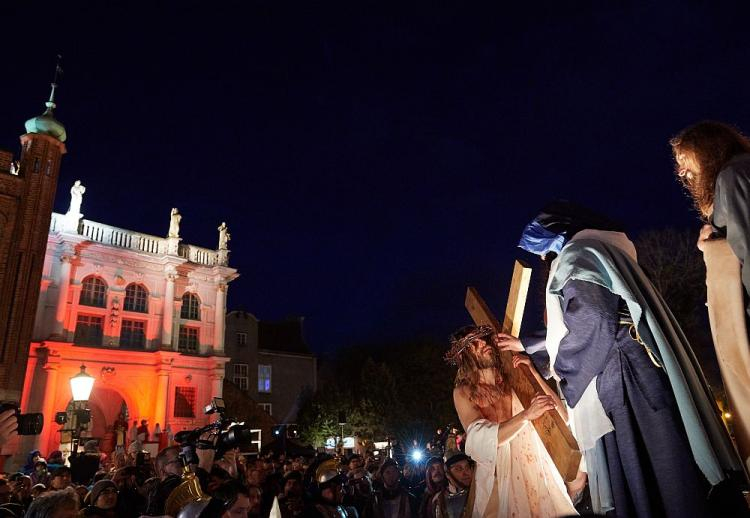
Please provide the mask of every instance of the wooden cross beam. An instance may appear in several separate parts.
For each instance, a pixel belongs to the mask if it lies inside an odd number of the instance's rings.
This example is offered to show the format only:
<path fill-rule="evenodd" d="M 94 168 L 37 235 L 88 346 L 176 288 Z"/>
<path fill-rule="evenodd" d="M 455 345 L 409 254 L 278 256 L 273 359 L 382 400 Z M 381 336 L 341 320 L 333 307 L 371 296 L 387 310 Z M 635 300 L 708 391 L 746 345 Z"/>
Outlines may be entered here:
<path fill-rule="evenodd" d="M 531 268 L 516 260 L 504 318 L 502 327 L 474 287 L 468 287 L 465 305 L 476 325 L 489 325 L 497 332 L 502 332 L 518 337 L 523 316 L 531 273 Z M 581 455 L 575 438 L 558 412 L 548 412 L 532 422 L 536 429 L 551 458 L 565 481 L 571 481 L 575 479 L 578 471 Z M 534 396 L 545 392 L 527 365 L 520 365 L 519 368 L 510 368 L 510 384 L 524 408 L 528 407 Z M 512 365 L 512 353 L 504 350 L 501 354 L 501 361 L 506 365 Z"/>

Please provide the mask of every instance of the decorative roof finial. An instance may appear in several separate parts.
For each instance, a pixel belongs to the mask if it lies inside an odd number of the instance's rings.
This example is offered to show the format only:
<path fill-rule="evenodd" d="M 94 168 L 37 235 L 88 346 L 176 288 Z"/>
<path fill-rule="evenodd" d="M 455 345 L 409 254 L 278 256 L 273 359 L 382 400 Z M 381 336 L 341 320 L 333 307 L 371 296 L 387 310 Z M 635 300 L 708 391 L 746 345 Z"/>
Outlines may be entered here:
<path fill-rule="evenodd" d="M 45 103 L 48 109 L 47 111 L 50 111 L 56 107 L 54 100 L 55 92 L 57 87 L 59 79 L 63 77 L 63 71 L 61 65 L 62 56 L 58 53 L 57 59 L 53 81 L 51 84 L 51 91 L 50 95 L 49 100 Z"/>

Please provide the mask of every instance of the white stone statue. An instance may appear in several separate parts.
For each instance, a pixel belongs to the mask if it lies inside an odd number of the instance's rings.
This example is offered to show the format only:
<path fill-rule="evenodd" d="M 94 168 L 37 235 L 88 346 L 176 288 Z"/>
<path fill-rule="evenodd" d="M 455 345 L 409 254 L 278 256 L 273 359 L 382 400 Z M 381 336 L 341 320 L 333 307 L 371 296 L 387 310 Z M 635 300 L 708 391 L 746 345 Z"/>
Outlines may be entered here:
<path fill-rule="evenodd" d="M 180 214 L 177 208 L 171 208 L 171 216 L 169 230 L 167 238 L 179 238 L 179 227 L 182 216 Z"/>
<path fill-rule="evenodd" d="M 219 235 L 219 241 L 218 250 L 228 250 L 228 243 L 231 239 L 231 235 L 228 231 L 228 228 L 225 222 L 221 222 L 223 223 L 218 227 Z"/>
<path fill-rule="evenodd" d="M 71 197 L 70 205 L 68 210 L 68 214 L 76 215 L 80 215 L 82 213 L 80 211 L 82 202 L 83 194 L 85 193 L 86 189 L 84 185 L 82 185 L 80 180 L 76 180 L 70 191 Z"/>

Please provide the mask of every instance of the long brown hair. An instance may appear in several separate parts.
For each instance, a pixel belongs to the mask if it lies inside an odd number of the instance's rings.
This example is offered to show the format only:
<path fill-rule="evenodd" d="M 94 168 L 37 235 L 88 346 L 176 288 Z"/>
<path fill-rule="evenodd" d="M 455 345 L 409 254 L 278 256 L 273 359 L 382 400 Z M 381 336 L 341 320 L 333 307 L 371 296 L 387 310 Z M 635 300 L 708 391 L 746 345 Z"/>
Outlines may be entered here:
<path fill-rule="evenodd" d="M 713 211 L 715 184 L 719 173 L 734 156 L 745 153 L 750 153 L 750 140 L 735 128 L 727 124 L 715 121 L 703 121 L 686 128 L 670 140 L 675 160 L 680 153 L 688 153 L 693 154 L 700 168 L 693 179 L 680 178 L 692 197 L 696 208 L 707 219 Z"/>
<path fill-rule="evenodd" d="M 445 357 L 449 362 L 455 364 L 458 368 L 454 383 L 455 387 L 467 387 L 469 398 L 476 405 L 481 407 L 493 404 L 502 396 L 510 393 L 510 388 L 507 382 L 509 378 L 509 372 L 501 360 L 499 350 L 491 344 L 492 329 L 486 326 L 479 327 L 473 326 L 467 326 L 454 333 L 451 337 L 452 348 Z M 477 339 L 486 340 L 490 345 L 492 353 L 492 367 L 495 383 L 492 385 L 481 382 L 480 377 L 480 371 L 485 368 L 472 350 L 470 343 Z"/>

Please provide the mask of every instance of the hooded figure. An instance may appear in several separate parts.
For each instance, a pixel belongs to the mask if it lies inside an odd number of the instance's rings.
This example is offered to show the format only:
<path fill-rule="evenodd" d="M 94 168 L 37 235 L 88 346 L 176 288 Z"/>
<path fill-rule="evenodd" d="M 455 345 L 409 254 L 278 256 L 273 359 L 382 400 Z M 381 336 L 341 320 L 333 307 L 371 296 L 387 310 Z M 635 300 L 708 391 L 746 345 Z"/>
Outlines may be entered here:
<path fill-rule="evenodd" d="M 548 326 L 546 344 L 550 358 L 550 371 L 559 383 L 569 409 L 571 426 L 583 452 L 595 512 L 603 513 L 614 508 L 617 515 L 643 517 L 733 515 L 741 512 L 739 492 L 731 491 L 708 504 L 709 489 L 725 480 L 728 472 L 741 470 L 734 448 L 719 418 L 714 400 L 691 348 L 666 304 L 636 262 L 635 247 L 617 224 L 589 210 L 567 202 L 556 202 L 546 207 L 525 229 L 519 247 L 543 257 L 558 256 L 552 261 L 546 295 Z"/>

